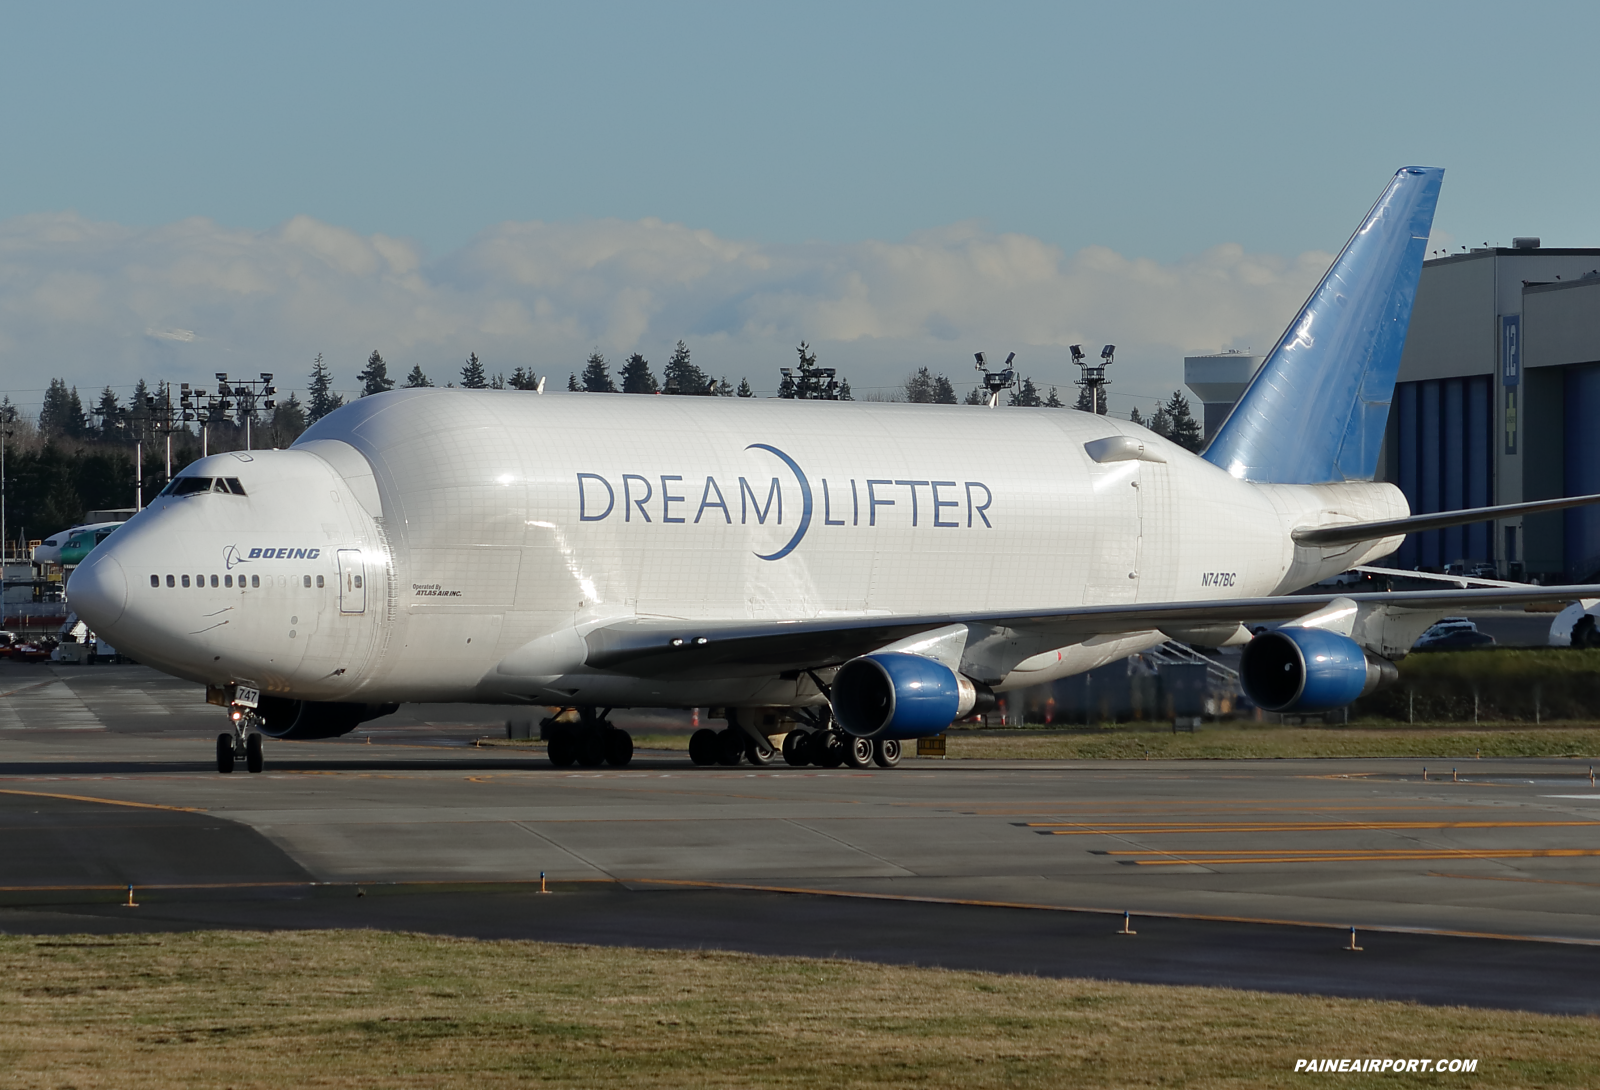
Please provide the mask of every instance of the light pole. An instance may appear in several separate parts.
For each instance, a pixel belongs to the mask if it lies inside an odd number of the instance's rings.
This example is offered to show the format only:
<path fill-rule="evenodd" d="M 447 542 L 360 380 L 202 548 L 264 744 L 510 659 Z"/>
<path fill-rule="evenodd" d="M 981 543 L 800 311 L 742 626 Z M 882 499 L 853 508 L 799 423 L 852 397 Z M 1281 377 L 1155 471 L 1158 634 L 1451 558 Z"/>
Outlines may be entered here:
<path fill-rule="evenodd" d="M 1105 413 L 1103 387 L 1110 382 L 1105 376 L 1106 367 L 1114 362 L 1115 345 L 1108 344 L 1103 347 L 1100 357 L 1101 361 L 1098 366 L 1089 365 L 1081 345 L 1072 345 L 1069 349 L 1074 363 L 1083 369 L 1082 377 L 1076 384 L 1084 388 L 1088 394 L 1090 412 L 1100 414 Z"/>
<path fill-rule="evenodd" d="M 1001 392 L 1016 384 L 1016 374 L 1012 365 L 1015 358 L 1015 352 L 1008 353 L 1003 370 L 992 372 L 987 369 L 985 352 L 975 353 L 976 369 L 982 373 L 982 382 L 988 393 L 988 405 L 992 408 L 998 407 Z"/>
<path fill-rule="evenodd" d="M 258 400 L 262 409 L 272 411 L 277 404 L 271 399 L 277 390 L 272 386 L 273 374 L 264 372 L 259 373 L 259 380 L 233 380 L 225 373 L 220 372 L 215 375 L 219 384 L 218 394 L 222 400 L 216 404 L 225 412 L 229 408 L 227 399 L 232 398 L 237 420 L 244 421 L 246 433 L 246 450 L 251 450 L 251 427 Z"/>
<path fill-rule="evenodd" d="M 6 442 L 13 434 L 11 415 L 13 411 L 8 401 L 0 411 L 0 624 L 3 624 L 5 592 L 6 562 L 9 557 L 10 548 L 6 518 L 6 491 L 5 460 Z"/>

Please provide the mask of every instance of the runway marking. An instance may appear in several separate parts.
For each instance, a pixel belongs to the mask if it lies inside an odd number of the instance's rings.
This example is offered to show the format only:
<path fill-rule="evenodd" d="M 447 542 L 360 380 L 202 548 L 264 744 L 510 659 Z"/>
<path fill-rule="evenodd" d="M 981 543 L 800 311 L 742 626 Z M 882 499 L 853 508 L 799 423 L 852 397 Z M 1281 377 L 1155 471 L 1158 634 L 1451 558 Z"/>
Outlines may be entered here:
<path fill-rule="evenodd" d="M 1001 908 L 1056 912 L 1093 914 L 1122 918 L 1124 909 L 937 897 L 927 896 L 706 881 L 659 879 L 633 879 L 629 885 L 664 885 L 677 887 L 740 890 L 897 902 Z M 1392 934 L 1491 939 L 1600 947 L 1600 939 L 1484 932 L 1414 926 L 1361 924 L 1360 931 Z M 1324 929 L 1347 931 L 1350 924 L 1288 919 L 1160 911 L 1134 912 L 1134 918 L 1185 920 Z"/>
<path fill-rule="evenodd" d="M 1107 835 L 1193 833 L 1288 832 L 1384 830 L 1579 827 L 1600 826 L 1600 821 L 1445 821 L 1433 822 L 1411 821 L 1369 822 L 1315 822 L 1281 823 L 1250 822 L 1140 823 L 1016 823 L 1019 827 L 1036 829 L 1041 835 Z"/>
<path fill-rule="evenodd" d="M 8 789 L 0 789 L 0 794 L 52 798 L 134 808 L 145 808 L 177 812 L 200 813 L 207 812 L 204 808 L 173 806 L 169 805 L 138 802 L 68 794 L 27 791 Z"/>
<path fill-rule="evenodd" d="M 1106 850 L 1089 853 L 1111 857 L 1139 857 L 1135 858 L 1117 858 L 1116 862 L 1144 866 L 1199 865 L 1206 866 L 1265 863 L 1308 863 L 1374 861 L 1408 861 L 1456 859 L 1559 858 L 1600 856 L 1600 849 L 1574 848 L 1547 849 L 1306 849 L 1300 850 L 1266 849 L 1216 850 L 1187 854 L 1160 851 Z"/>
<path fill-rule="evenodd" d="M 1426 872 L 1427 876 L 1460 879 L 1542 884 L 1551 884 L 1592 888 L 1600 888 L 1600 883 L 1504 876 L 1451 874 L 1442 872 L 1431 872 Z"/>

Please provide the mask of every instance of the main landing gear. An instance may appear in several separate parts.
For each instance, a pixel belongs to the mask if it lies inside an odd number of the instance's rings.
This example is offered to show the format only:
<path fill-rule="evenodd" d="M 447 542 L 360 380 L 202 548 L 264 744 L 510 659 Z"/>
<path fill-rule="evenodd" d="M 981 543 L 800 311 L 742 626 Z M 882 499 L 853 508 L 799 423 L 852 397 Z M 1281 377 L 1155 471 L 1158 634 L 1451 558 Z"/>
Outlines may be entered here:
<path fill-rule="evenodd" d="M 816 766 L 826 768 L 850 767 L 858 769 L 895 767 L 901 760 L 901 745 L 897 739 L 872 740 L 854 737 L 838 729 L 827 710 L 796 709 L 794 713 L 804 721 L 804 725 L 798 724 L 783 737 L 781 753 L 785 763 L 793 767 Z M 746 762 L 757 767 L 769 765 L 777 755 L 770 745 L 757 741 L 735 723 L 720 731 L 702 727 L 691 736 L 689 747 L 690 759 L 699 766 L 736 766 Z"/>
<path fill-rule="evenodd" d="M 254 729 L 258 724 L 256 712 L 252 709 L 236 705 L 230 708 L 230 718 L 233 730 L 218 734 L 216 746 L 217 772 L 231 775 L 238 760 L 243 759 L 248 773 L 260 773 L 263 768 L 263 754 L 262 735 Z"/>
<path fill-rule="evenodd" d="M 557 767 L 569 767 L 575 764 L 584 767 L 597 767 L 604 764 L 622 768 L 630 763 L 634 752 L 633 740 L 628 732 L 610 724 L 607 718 L 611 709 L 598 710 L 590 705 L 573 709 L 565 709 L 558 715 L 542 720 L 540 726 L 541 738 L 546 739 L 549 759 Z"/>

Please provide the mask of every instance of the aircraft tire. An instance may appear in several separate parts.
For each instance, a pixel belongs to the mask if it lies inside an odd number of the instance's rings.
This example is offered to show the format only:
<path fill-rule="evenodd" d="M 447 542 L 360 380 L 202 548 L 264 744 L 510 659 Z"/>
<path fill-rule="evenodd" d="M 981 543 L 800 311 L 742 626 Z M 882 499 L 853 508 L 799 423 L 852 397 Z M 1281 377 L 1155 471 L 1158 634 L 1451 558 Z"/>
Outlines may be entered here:
<path fill-rule="evenodd" d="M 231 774 L 234 769 L 234 756 L 233 735 L 229 732 L 225 732 L 218 735 L 216 748 L 217 772 L 224 774 Z"/>
<path fill-rule="evenodd" d="M 709 728 L 700 728 L 691 735 L 689 746 L 690 758 L 695 765 L 708 766 L 716 764 L 719 755 L 720 743 L 717 733 Z"/>
<path fill-rule="evenodd" d="M 550 737 L 547 746 L 547 754 L 552 764 L 559 768 L 570 767 L 577 759 L 577 749 L 576 740 L 568 731 L 559 731 Z"/>
<path fill-rule="evenodd" d="M 884 739 L 873 742 L 873 760 L 881 768 L 891 768 L 896 766 L 900 763 L 902 751 L 901 741 L 894 739 Z"/>
<path fill-rule="evenodd" d="M 838 768 L 844 763 L 846 752 L 844 737 L 840 732 L 830 729 L 818 732 L 810 741 L 810 749 L 813 763 L 825 768 Z"/>
<path fill-rule="evenodd" d="M 263 770 L 264 760 L 262 736 L 258 733 L 252 733 L 247 737 L 246 748 L 246 765 L 248 773 L 259 773 Z"/>
<path fill-rule="evenodd" d="M 748 745 L 748 738 L 743 732 L 730 727 L 720 732 L 717 737 L 719 746 L 718 763 L 731 768 L 744 762 Z"/>
<path fill-rule="evenodd" d="M 605 763 L 607 752 L 607 733 L 591 730 L 583 733 L 578 739 L 578 764 L 583 767 L 597 767 Z"/>
<path fill-rule="evenodd" d="M 812 762 L 809 753 L 810 747 L 810 737 L 808 733 L 800 730 L 792 730 L 785 737 L 782 749 L 784 759 L 788 765 L 795 767 L 804 767 Z"/>
<path fill-rule="evenodd" d="M 873 767 L 875 746 L 873 742 L 869 739 L 852 736 L 846 736 L 844 740 L 845 746 L 845 762 L 853 769 L 865 769 Z"/>
<path fill-rule="evenodd" d="M 758 767 L 769 766 L 778 755 L 770 745 L 751 740 L 747 746 L 746 757 L 751 765 Z"/>
<path fill-rule="evenodd" d="M 625 767 L 631 762 L 634 752 L 634 744 L 630 734 L 623 729 L 612 729 L 605 736 L 605 758 L 607 763 L 615 767 Z"/>

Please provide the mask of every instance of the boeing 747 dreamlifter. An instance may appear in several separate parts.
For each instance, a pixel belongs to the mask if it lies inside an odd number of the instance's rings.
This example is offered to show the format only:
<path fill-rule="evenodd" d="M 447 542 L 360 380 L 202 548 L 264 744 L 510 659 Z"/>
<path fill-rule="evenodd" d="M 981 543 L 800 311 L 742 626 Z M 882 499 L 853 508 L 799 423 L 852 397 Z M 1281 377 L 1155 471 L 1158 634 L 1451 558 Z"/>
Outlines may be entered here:
<path fill-rule="evenodd" d="M 728 729 L 694 739 L 696 761 L 769 761 L 779 744 L 790 762 L 894 764 L 902 740 L 936 734 L 1003 692 L 1074 674 L 1176 638 L 1199 646 L 1244 645 L 1242 683 L 1259 706 L 1280 712 L 1338 708 L 1396 675 L 1393 663 L 1436 618 L 1471 605 L 1600 596 L 1600 588 L 1518 588 L 1285 597 L 1288 593 L 1392 552 L 1406 533 L 1597 500 L 1589 497 L 1412 517 L 1398 488 L 1372 481 L 1443 171 L 1400 169 L 1299 312 L 1208 449 L 1198 457 L 1132 423 L 1072 410 L 987 411 L 938 405 L 407 390 L 366 397 L 322 419 L 289 449 L 203 457 L 86 559 L 69 581 L 74 610 L 124 654 L 207 688 L 235 725 L 218 739 L 219 770 L 261 769 L 261 738 L 335 737 L 408 701 L 575 707 L 578 722 L 556 726 L 548 752 L 555 763 L 627 764 L 633 741 L 605 719 L 613 707 L 724 708 Z M 1244 620 L 1288 622 L 1253 638 Z"/>

